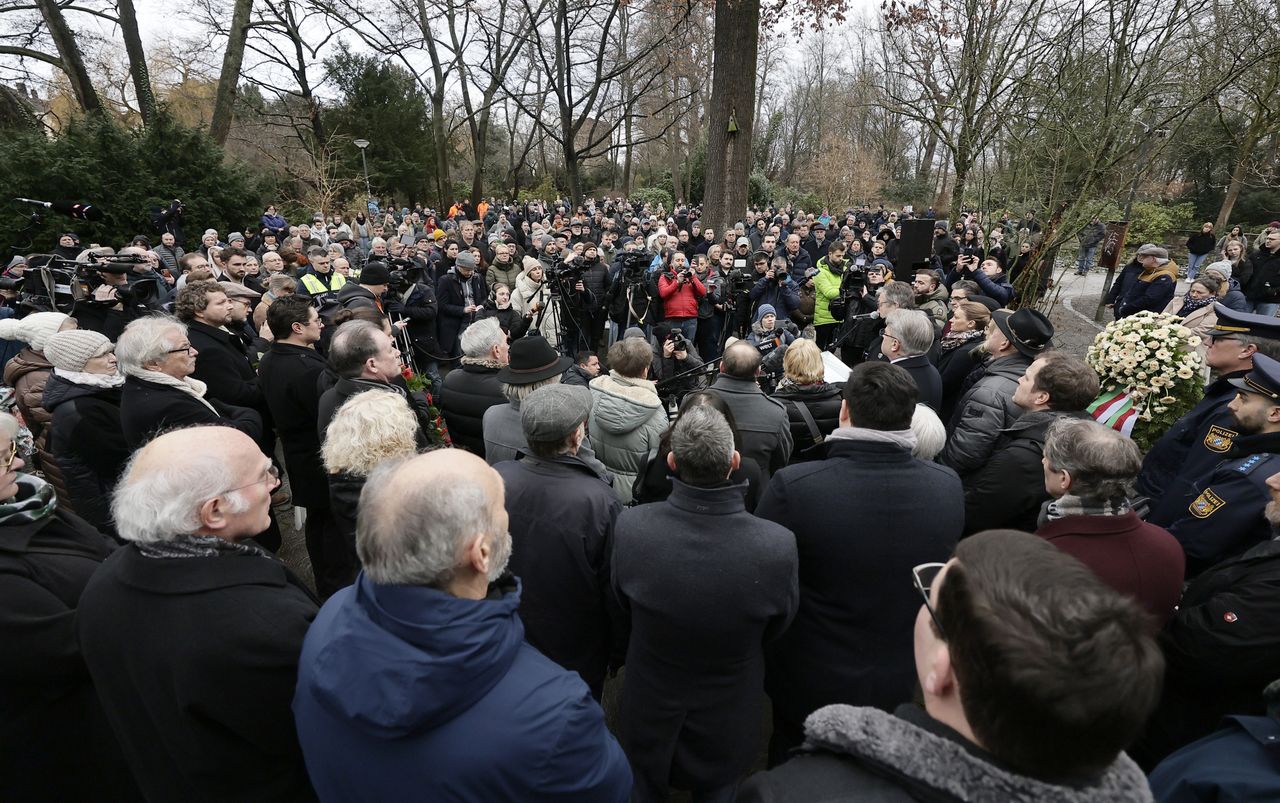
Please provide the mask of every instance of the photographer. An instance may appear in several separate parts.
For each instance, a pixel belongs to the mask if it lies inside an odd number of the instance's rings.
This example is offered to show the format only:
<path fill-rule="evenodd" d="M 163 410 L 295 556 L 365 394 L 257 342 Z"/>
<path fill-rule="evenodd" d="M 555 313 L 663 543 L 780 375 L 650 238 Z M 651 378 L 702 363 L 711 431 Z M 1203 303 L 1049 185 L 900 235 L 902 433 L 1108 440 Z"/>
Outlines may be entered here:
<path fill-rule="evenodd" d="M 678 375 L 702 365 L 702 359 L 680 328 L 672 326 L 668 321 L 654 327 L 653 359 L 650 369 L 650 378 L 661 384 L 658 389 L 659 395 L 664 398 L 673 397 L 678 401 L 688 393 L 702 386 L 703 374 L 691 374 L 674 381 L 667 381 Z"/>
<path fill-rule="evenodd" d="M 685 254 L 678 250 L 672 251 L 665 269 L 658 279 L 658 289 L 664 304 L 665 322 L 673 328 L 681 329 L 686 339 L 691 341 L 695 339 L 697 334 L 699 301 L 707 292 L 706 287 L 692 269 Z"/>
<path fill-rule="evenodd" d="M 780 317 L 789 318 L 792 312 L 798 308 L 800 301 L 797 289 L 788 271 L 786 259 L 780 255 L 773 258 L 750 292 L 753 313 L 758 320 L 758 310 L 764 305 L 770 305 Z M 757 273 L 760 269 L 759 253 L 757 254 Z"/>
<path fill-rule="evenodd" d="M 718 264 L 713 264 L 705 258 L 699 258 L 695 264 L 695 272 L 707 289 L 707 293 L 699 300 L 697 337 L 695 342 L 700 353 L 708 360 L 715 360 L 719 354 L 725 319 L 727 286 L 728 277 L 733 269 L 733 254 L 727 251 L 719 253 Z"/>
<path fill-rule="evenodd" d="M 431 379 L 433 384 L 433 393 L 438 396 L 442 383 L 438 370 L 438 359 L 442 354 L 436 336 L 436 321 L 438 313 L 438 303 L 432 286 L 420 280 L 424 274 L 424 270 L 416 265 L 408 269 L 391 271 L 388 282 L 388 290 L 383 297 L 383 305 L 393 325 L 402 326 L 414 348 L 414 358 L 419 372 Z"/>
<path fill-rule="evenodd" d="M 815 327 L 816 343 L 820 349 L 825 349 L 830 343 L 840 323 L 830 312 L 830 302 L 840 296 L 846 267 L 845 263 L 846 245 L 841 241 L 836 241 L 829 246 L 826 256 L 819 259 L 817 264 L 818 272 L 814 279 L 816 294 L 813 323 Z"/>
<path fill-rule="evenodd" d="M 92 258 L 95 262 L 77 265 L 77 278 L 89 292 L 88 296 L 75 302 L 72 313 L 82 328 L 98 332 L 115 341 L 128 323 L 136 319 L 162 310 L 162 302 L 155 279 L 140 277 L 138 283 L 131 282 L 131 275 L 138 265 L 109 256 Z"/>
<path fill-rule="evenodd" d="M 956 268 L 948 278 L 947 284 L 951 285 L 960 280 L 965 279 L 976 282 L 979 286 L 982 295 L 992 298 L 1002 306 L 1006 306 L 1016 297 L 1016 293 L 999 261 L 992 256 L 980 261 L 978 257 L 959 257 Z"/>
<path fill-rule="evenodd" d="M 647 330 L 653 325 L 659 296 L 656 281 L 646 270 L 651 256 L 643 251 L 639 239 L 634 239 L 627 242 L 615 260 L 618 265 L 618 272 L 611 285 L 606 301 L 607 311 L 615 330 L 614 341 L 627 327 L 635 325 Z"/>

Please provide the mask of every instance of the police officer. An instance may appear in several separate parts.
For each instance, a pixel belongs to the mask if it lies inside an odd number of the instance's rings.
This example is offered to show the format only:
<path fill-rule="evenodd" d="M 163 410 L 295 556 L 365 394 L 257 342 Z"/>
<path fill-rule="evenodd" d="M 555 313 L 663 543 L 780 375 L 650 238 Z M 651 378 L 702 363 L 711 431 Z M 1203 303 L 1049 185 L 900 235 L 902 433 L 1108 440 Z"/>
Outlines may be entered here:
<path fill-rule="evenodd" d="M 1154 511 L 1161 510 L 1164 497 L 1179 499 L 1190 490 L 1190 486 L 1223 459 L 1238 435 L 1228 406 L 1237 394 L 1230 380 L 1243 378 L 1253 367 L 1254 355 L 1260 351 L 1267 356 L 1280 358 L 1280 318 L 1233 311 L 1220 303 L 1215 305 L 1218 325 L 1206 335 L 1209 340 L 1205 357 L 1207 365 L 1219 374 L 1218 378 L 1207 386 L 1202 401 L 1182 418 L 1154 445 L 1145 458 L 1136 486 L 1138 493 L 1151 499 Z"/>
<path fill-rule="evenodd" d="M 297 292 L 310 297 L 317 303 L 336 298 L 337 293 L 346 285 L 346 278 L 340 274 L 333 271 L 329 254 L 322 249 L 313 248 L 309 256 L 311 270 L 302 276 Z"/>
<path fill-rule="evenodd" d="M 1266 479 L 1280 470 L 1280 362 L 1261 354 L 1254 354 L 1254 368 L 1245 377 L 1228 380 L 1238 393 L 1228 406 L 1232 419 L 1232 445 L 1221 462 L 1194 480 L 1187 492 L 1167 493 L 1159 509 L 1148 516 L 1148 521 L 1166 527 L 1182 545 L 1187 557 L 1187 577 L 1192 577 L 1216 563 L 1233 556 L 1270 537 L 1271 529 L 1263 514 L 1269 495 Z"/>

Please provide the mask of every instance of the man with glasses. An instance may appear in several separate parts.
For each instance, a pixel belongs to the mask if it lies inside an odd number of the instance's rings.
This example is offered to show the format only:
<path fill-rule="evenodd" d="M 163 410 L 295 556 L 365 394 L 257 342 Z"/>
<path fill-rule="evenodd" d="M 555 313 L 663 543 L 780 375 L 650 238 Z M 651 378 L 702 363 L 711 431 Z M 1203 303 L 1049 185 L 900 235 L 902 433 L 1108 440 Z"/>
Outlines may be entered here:
<path fill-rule="evenodd" d="M 912 637 L 915 672 L 923 704 L 900 702 L 892 713 L 877 707 L 828 706 L 813 713 L 805 723 L 805 751 L 781 767 L 748 780 L 737 800 L 748 803 L 847 799 L 851 789 L 863 800 L 975 799 L 1129 801 L 1151 799 L 1145 776 L 1124 753 L 1156 704 L 1165 663 L 1138 604 L 1105 586 L 1088 568 L 1041 539 L 1014 531 L 989 531 L 962 541 L 949 563 L 929 563 L 893 572 L 888 578 L 914 594 L 916 613 Z"/>
<path fill-rule="evenodd" d="M 318 610 L 315 598 L 292 572 L 250 539 L 269 526 L 270 496 L 280 481 L 269 458 L 244 434 L 224 426 L 186 428 L 158 436 L 137 452 L 127 467 L 113 498 L 113 516 L 124 545 L 96 571 L 80 598 L 75 627 L 88 672 L 144 798 L 156 800 L 190 799 L 196 789 L 206 798 L 304 800 L 313 798 L 297 737 L 291 705 L 303 639 Z M 131 324 L 118 350 L 132 352 L 124 340 L 140 334 Z"/>
<path fill-rule="evenodd" d="M 1218 323 L 1207 335 L 1206 364 L 1217 373 L 1217 378 L 1206 387 L 1202 401 L 1170 428 L 1146 455 L 1136 485 L 1138 493 L 1158 502 L 1167 492 L 1177 496 L 1189 489 L 1189 484 L 1215 466 L 1233 446 L 1234 440 L 1239 435 L 1228 407 L 1237 394 L 1230 380 L 1243 378 L 1253 367 L 1256 353 L 1280 360 L 1280 318 L 1234 311 L 1219 303 L 1214 307 Z"/>
<path fill-rule="evenodd" d="M 845 386 L 838 427 L 828 438 L 827 459 L 791 465 L 776 472 L 757 506 L 756 515 L 777 522 L 796 534 L 799 557 L 800 606 L 793 624 L 768 652 L 766 689 L 772 701 L 774 730 L 769 751 L 771 765 L 781 762 L 802 740 L 804 718 L 820 707 L 836 703 L 873 706 L 887 710 L 909 698 L 912 690 L 910 624 L 919 603 L 910 586 L 898 582 L 916 564 L 949 556 L 963 528 L 963 492 L 957 475 L 949 469 L 911 456 L 916 440 L 911 425 L 918 395 L 916 384 L 906 369 L 882 362 L 866 362 L 854 367 Z"/>

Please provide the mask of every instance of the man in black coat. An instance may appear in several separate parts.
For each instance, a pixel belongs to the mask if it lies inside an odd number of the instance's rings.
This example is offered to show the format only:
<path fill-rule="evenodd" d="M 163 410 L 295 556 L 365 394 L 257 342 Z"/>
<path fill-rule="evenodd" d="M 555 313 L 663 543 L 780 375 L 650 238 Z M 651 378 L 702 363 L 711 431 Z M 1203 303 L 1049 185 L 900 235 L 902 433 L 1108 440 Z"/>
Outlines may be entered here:
<path fill-rule="evenodd" d="M 993 454 L 978 470 L 964 477 L 966 535 L 989 529 L 1005 528 L 1033 532 L 1037 529 L 1042 505 L 1051 498 L 1045 487 L 1042 463 L 1047 432 L 1054 421 L 1064 417 L 1090 419 L 1085 409 L 1099 394 L 1099 381 L 1096 372 L 1081 359 L 1058 351 L 1051 351 L 1040 357 L 1026 369 L 1013 394 L 1013 403 L 1025 412 L 1002 431 Z"/>
<path fill-rule="evenodd" d="M 837 702 L 888 709 L 910 698 L 913 685 L 911 624 L 919 607 L 919 597 L 905 578 L 916 564 L 947 559 L 963 529 L 963 493 L 959 478 L 948 468 L 914 458 L 911 422 L 917 399 L 916 385 L 905 369 L 876 361 L 856 365 L 845 386 L 839 427 L 826 441 L 828 458 L 790 466 L 775 474 L 755 512 L 795 532 L 800 556 L 800 609 L 788 632 L 771 647 L 766 687 L 773 704 L 774 731 L 770 746 L 771 763 L 777 763 L 801 740 L 804 717 L 820 707 Z"/>
<path fill-rule="evenodd" d="M 307 509 L 306 546 L 313 567 L 318 593 L 325 598 L 350 581 L 358 568 L 348 558 L 349 552 L 334 527 L 330 509 L 328 479 L 320 454 L 321 443 L 317 428 L 320 395 L 318 382 L 326 367 L 325 359 L 314 349 L 324 326 L 319 314 L 304 296 L 288 296 L 277 300 L 268 310 L 267 322 L 274 339 L 259 365 L 259 380 L 281 440 L 294 505 Z"/>
<path fill-rule="evenodd" d="M 408 392 L 395 381 L 400 375 L 400 353 L 394 342 L 381 328 L 369 321 L 352 320 L 344 323 L 338 328 L 329 346 L 329 364 L 337 378 L 337 383 L 323 391 L 318 403 L 316 425 L 318 435 L 322 440 L 332 418 L 345 401 L 354 395 L 371 390 L 396 393 L 406 397 L 418 421 L 417 441 L 420 448 L 429 446 L 427 434 L 434 426 L 434 420 L 423 397 L 419 394 Z M 323 375 L 317 378 L 318 385 L 328 378 Z"/>
<path fill-rule="evenodd" d="M 270 436 L 265 451 L 271 454 L 274 435 L 269 433 L 272 422 L 249 354 L 244 343 L 224 327 L 232 323 L 233 301 L 216 281 L 188 282 L 179 293 L 174 306 L 175 316 L 186 325 L 191 345 L 199 354 L 192 377 L 206 384 L 206 397 L 226 404 L 254 409 L 264 420 L 264 436 Z"/>
<path fill-rule="evenodd" d="M 216 424 L 233 427 L 248 435 L 261 445 L 265 437 L 262 417 L 254 410 L 207 398 L 205 384 L 192 378 L 199 352 L 190 343 L 185 325 L 175 319 L 149 316 L 132 322 L 121 335 L 115 349 L 121 372 L 126 376 L 121 399 L 121 427 L 130 448 L 136 448 L 158 432 L 177 427 L 204 424 Z"/>
<path fill-rule="evenodd" d="M 782 403 L 764 394 L 756 379 L 762 360 L 757 348 L 743 341 L 729 345 L 723 356 L 720 373 L 708 390 L 721 397 L 730 408 L 742 439 L 743 457 L 755 460 L 767 482 L 771 474 L 785 466 L 790 457 L 793 447 L 788 415 Z"/>
<path fill-rule="evenodd" d="M 941 375 L 927 356 L 935 341 L 935 329 L 927 313 L 919 310 L 898 309 L 888 314 L 880 343 L 882 353 L 889 362 L 905 369 L 911 376 L 917 387 L 919 402 L 925 404 L 936 413 L 940 411 L 943 391 Z"/>
<path fill-rule="evenodd" d="M 754 763 L 763 714 L 764 648 L 784 632 L 799 605 L 795 536 L 785 528 L 751 515 L 743 505 L 745 485 L 726 480 L 740 463 L 729 424 L 716 409 L 700 405 L 683 413 L 672 431 L 667 466 L 677 473 L 668 500 L 625 510 L 618 519 L 612 581 L 630 628 L 619 734 L 637 779 L 637 800 L 667 800 L 670 787 L 693 790 L 696 800 L 730 799 L 738 780 Z"/>
<path fill-rule="evenodd" d="M 267 527 L 271 493 L 278 483 L 270 460 L 243 434 L 224 427 L 202 427 L 167 433 L 150 442 L 133 458 L 112 504 L 121 536 L 131 544 L 115 552 L 92 577 L 80 598 L 76 630 L 89 675 L 146 800 L 314 800 L 297 740 L 291 706 L 302 640 L 317 611 L 317 600 L 284 565 L 246 540 Z M 163 512 L 155 512 L 154 499 L 167 500 Z"/>
<path fill-rule="evenodd" d="M 489 407 L 508 403 L 496 374 L 508 364 L 508 341 L 496 318 L 487 318 L 470 325 L 461 337 L 462 352 L 461 365 L 446 376 L 440 408 L 454 445 L 484 458 L 485 450 L 482 424 L 485 412 Z"/>
<path fill-rule="evenodd" d="M 458 256 L 453 267 L 438 280 L 435 293 L 439 307 L 439 316 L 437 320 L 437 338 L 443 355 L 456 358 L 460 353 L 460 336 L 482 308 L 488 293 L 484 279 L 477 269 L 479 265 L 475 256 L 468 251 L 461 251 Z"/>
<path fill-rule="evenodd" d="M 613 529 L 622 506 L 606 475 L 578 456 L 587 434 L 585 425 L 592 408 L 592 391 L 570 385 L 553 384 L 535 390 L 520 404 L 521 427 L 529 448 L 516 459 L 493 465 L 503 480 L 513 549 L 510 570 L 523 581 L 523 594 L 520 610 L 528 642 L 566 669 L 578 672 L 597 700 L 601 697 L 606 670 L 621 650 L 618 608 L 610 588 Z"/>

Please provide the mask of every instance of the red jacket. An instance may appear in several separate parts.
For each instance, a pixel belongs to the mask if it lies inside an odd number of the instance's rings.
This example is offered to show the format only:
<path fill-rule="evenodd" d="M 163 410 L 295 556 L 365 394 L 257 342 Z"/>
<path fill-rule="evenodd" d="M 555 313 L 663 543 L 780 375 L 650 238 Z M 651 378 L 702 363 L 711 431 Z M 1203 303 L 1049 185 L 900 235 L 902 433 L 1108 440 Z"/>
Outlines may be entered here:
<path fill-rule="evenodd" d="M 668 272 L 664 272 L 658 279 L 659 292 L 664 304 L 665 317 L 669 319 L 674 318 L 696 318 L 698 314 L 699 299 L 706 294 L 706 289 L 695 273 L 688 282 L 681 284 Z"/>
<path fill-rule="evenodd" d="M 1109 586 L 1136 599 L 1154 618 L 1161 628 L 1172 615 L 1180 597 L 1184 575 L 1185 556 L 1179 542 L 1164 528 L 1142 521 L 1132 511 L 1119 516 L 1070 516 L 1045 523 L 1036 533 L 1089 567 Z"/>

